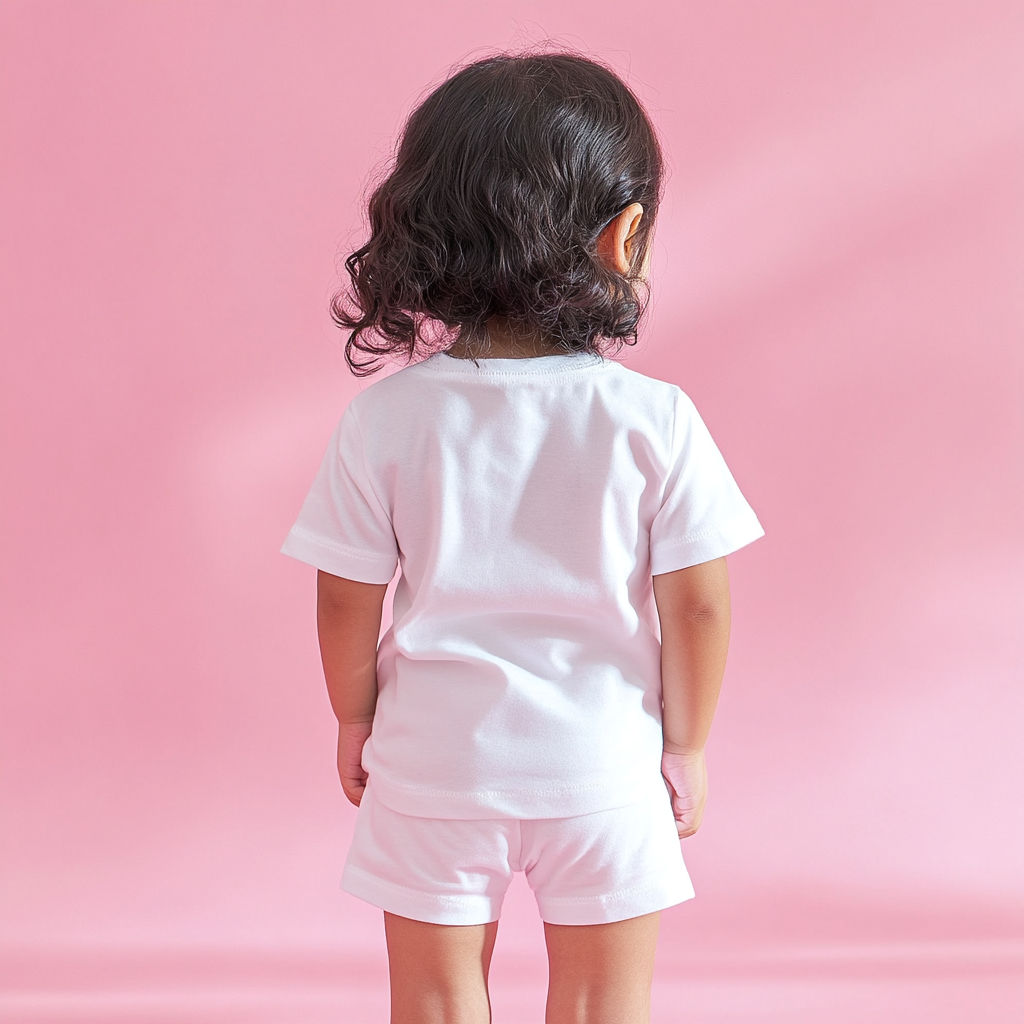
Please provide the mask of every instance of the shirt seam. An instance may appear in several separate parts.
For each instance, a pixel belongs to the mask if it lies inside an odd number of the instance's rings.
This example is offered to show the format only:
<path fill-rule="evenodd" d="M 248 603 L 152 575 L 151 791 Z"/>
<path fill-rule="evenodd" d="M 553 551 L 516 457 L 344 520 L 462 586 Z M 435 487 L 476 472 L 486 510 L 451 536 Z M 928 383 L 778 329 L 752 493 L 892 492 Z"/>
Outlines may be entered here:
<path fill-rule="evenodd" d="M 394 537 L 394 528 L 390 509 L 381 499 L 370 473 L 367 461 L 367 447 L 363 430 L 356 411 L 350 404 L 349 411 L 359 439 L 359 457 L 362 464 L 364 476 L 375 501 L 391 527 L 393 537 L 397 546 L 397 537 Z"/>

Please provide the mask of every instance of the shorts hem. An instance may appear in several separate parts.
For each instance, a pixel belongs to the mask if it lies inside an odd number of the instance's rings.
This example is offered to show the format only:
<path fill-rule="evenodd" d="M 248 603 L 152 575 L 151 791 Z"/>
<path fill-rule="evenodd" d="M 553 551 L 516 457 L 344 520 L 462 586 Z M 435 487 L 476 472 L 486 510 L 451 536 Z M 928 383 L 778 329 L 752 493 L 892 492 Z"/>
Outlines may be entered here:
<path fill-rule="evenodd" d="M 455 895 L 426 893 L 385 881 L 360 868 L 347 863 L 342 874 L 341 888 L 346 892 L 386 912 L 421 922 L 445 925 L 480 925 L 498 920 L 503 900 L 484 895 L 472 894 Z"/>
<path fill-rule="evenodd" d="M 667 879 L 661 878 L 609 894 L 577 897 L 536 897 L 542 921 L 554 925 L 591 925 L 617 922 L 664 910 L 694 898 L 695 893 L 688 875 Z"/>

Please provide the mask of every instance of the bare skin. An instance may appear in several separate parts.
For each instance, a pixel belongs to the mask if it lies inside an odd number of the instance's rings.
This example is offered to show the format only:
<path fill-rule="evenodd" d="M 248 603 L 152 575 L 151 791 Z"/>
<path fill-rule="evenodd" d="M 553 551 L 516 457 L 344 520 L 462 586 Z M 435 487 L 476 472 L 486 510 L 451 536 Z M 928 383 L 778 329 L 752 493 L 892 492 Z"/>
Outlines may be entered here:
<path fill-rule="evenodd" d="M 337 765 L 344 792 L 349 801 L 359 806 L 368 775 L 361 766 L 362 748 L 370 734 L 377 698 L 376 655 L 386 586 L 352 581 L 318 570 L 317 583 L 317 624 L 322 663 L 330 701 L 339 725 Z"/>
<path fill-rule="evenodd" d="M 491 1018 L 488 984 L 489 969 L 498 926 L 498 921 L 476 926 L 450 926 L 425 923 L 384 912 L 389 962 L 392 1024 L 488 1024 Z"/>
<path fill-rule="evenodd" d="M 699 829 L 707 797 L 707 776 L 704 752 L 724 674 L 729 639 L 731 612 L 726 558 L 719 559 L 653 577 L 654 591 L 662 632 L 663 745 L 662 772 L 672 789 L 674 814 L 680 839 L 692 835 Z"/>
<path fill-rule="evenodd" d="M 545 1019 L 547 1024 L 644 1024 L 650 1020 L 650 995 L 654 969 L 654 958 L 661 913 L 652 914 L 607 924 L 576 926 L 544 925 L 549 967 L 549 983 Z"/>
<path fill-rule="evenodd" d="M 655 913 L 611 924 L 587 926 L 544 925 L 549 964 L 549 987 L 545 1017 L 548 1024 L 640 1024 L 649 1020 L 651 983 L 660 914 Z M 389 956 L 393 1024 L 488 1024 L 491 1018 L 487 982 L 498 922 L 475 926 L 448 926 L 427 924 L 384 913 Z"/>
<path fill-rule="evenodd" d="M 692 835 L 699 827 L 708 789 L 704 751 L 721 684 L 729 633 L 728 578 L 724 558 L 654 577 L 653 586 L 662 632 L 664 745 L 662 771 L 672 790 L 677 829 L 681 837 Z M 546 1024 L 648 1024 L 650 992 L 660 914 L 655 913 L 623 921 L 585 926 L 544 925 L 550 969 Z M 498 922 L 472 926 L 447 926 L 421 922 L 384 913 L 391 982 L 392 1024 L 489 1024 L 491 1017 L 487 982 Z M 361 764 L 362 748 L 370 733 L 377 698 L 376 651 L 386 586 L 346 580 L 321 571 L 318 575 L 318 628 L 324 671 L 332 707 L 339 722 L 338 771 L 346 797 L 359 805 L 368 777 Z M 450 353 L 459 358 L 521 358 L 551 354 L 542 339 L 515 334 L 505 322 L 488 323 L 491 338 L 486 353 L 457 345 Z M 610 223 L 598 240 L 598 253 L 623 274 L 628 271 L 632 240 L 644 210 L 635 203 Z"/>

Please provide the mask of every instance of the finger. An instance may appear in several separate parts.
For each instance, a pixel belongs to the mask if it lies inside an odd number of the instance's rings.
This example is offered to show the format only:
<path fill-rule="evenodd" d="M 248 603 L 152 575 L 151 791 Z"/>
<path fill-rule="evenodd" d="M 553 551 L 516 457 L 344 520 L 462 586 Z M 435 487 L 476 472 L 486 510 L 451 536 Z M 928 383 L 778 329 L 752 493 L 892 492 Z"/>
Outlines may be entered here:
<path fill-rule="evenodd" d="M 680 838 L 685 838 L 696 833 L 700 826 L 702 818 L 702 814 L 695 814 L 691 812 L 684 815 L 680 815 L 676 817 L 676 822 L 677 832 Z"/>
<path fill-rule="evenodd" d="M 342 781 L 343 785 L 365 785 L 368 776 L 366 771 L 358 764 L 354 765 L 339 762 L 337 768 L 339 777 Z"/>
<path fill-rule="evenodd" d="M 693 802 L 690 799 L 685 801 L 678 799 L 673 802 L 673 810 L 676 821 L 682 824 L 691 822 L 698 814 Z"/>
<path fill-rule="evenodd" d="M 349 801 L 356 806 L 360 805 L 363 794 L 365 790 L 365 781 L 355 782 L 353 779 L 347 782 L 343 780 L 343 789 L 346 796 Z"/>

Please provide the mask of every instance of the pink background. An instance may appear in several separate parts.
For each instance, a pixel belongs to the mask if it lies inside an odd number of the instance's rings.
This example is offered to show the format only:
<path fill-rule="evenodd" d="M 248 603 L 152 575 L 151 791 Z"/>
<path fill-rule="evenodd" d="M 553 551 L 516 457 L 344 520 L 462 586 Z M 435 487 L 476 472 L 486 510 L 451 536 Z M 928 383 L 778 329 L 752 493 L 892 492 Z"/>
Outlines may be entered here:
<path fill-rule="evenodd" d="M 1018 1021 L 1024 1008 L 1019 969 L 1024 937 L 1021 603 L 1021 381 L 1024 262 L 1024 6 L 1017 2 L 834 0 L 383 2 L 32 2 L 0 7 L 3 209 L 4 698 L 2 707 L 4 1016 L 12 1021 L 384 1021 L 387 1007 L 380 915 L 337 889 L 352 814 L 332 773 L 332 723 L 314 646 L 313 571 L 277 554 L 343 406 L 356 390 L 325 312 L 338 248 L 361 240 L 359 194 L 411 105 L 459 59 L 550 36 L 598 54 L 626 74 L 661 126 L 671 170 L 654 259 L 655 303 L 647 334 L 627 364 L 681 384 L 697 402 L 769 535 L 732 559 L 736 612 L 734 651 L 710 751 L 712 799 L 701 834 L 684 844 L 699 899 L 665 914 L 654 1014 L 658 1022 Z M 526 890 L 512 892 L 495 959 L 495 1021 L 538 1020 L 545 982 L 538 921 Z"/>

